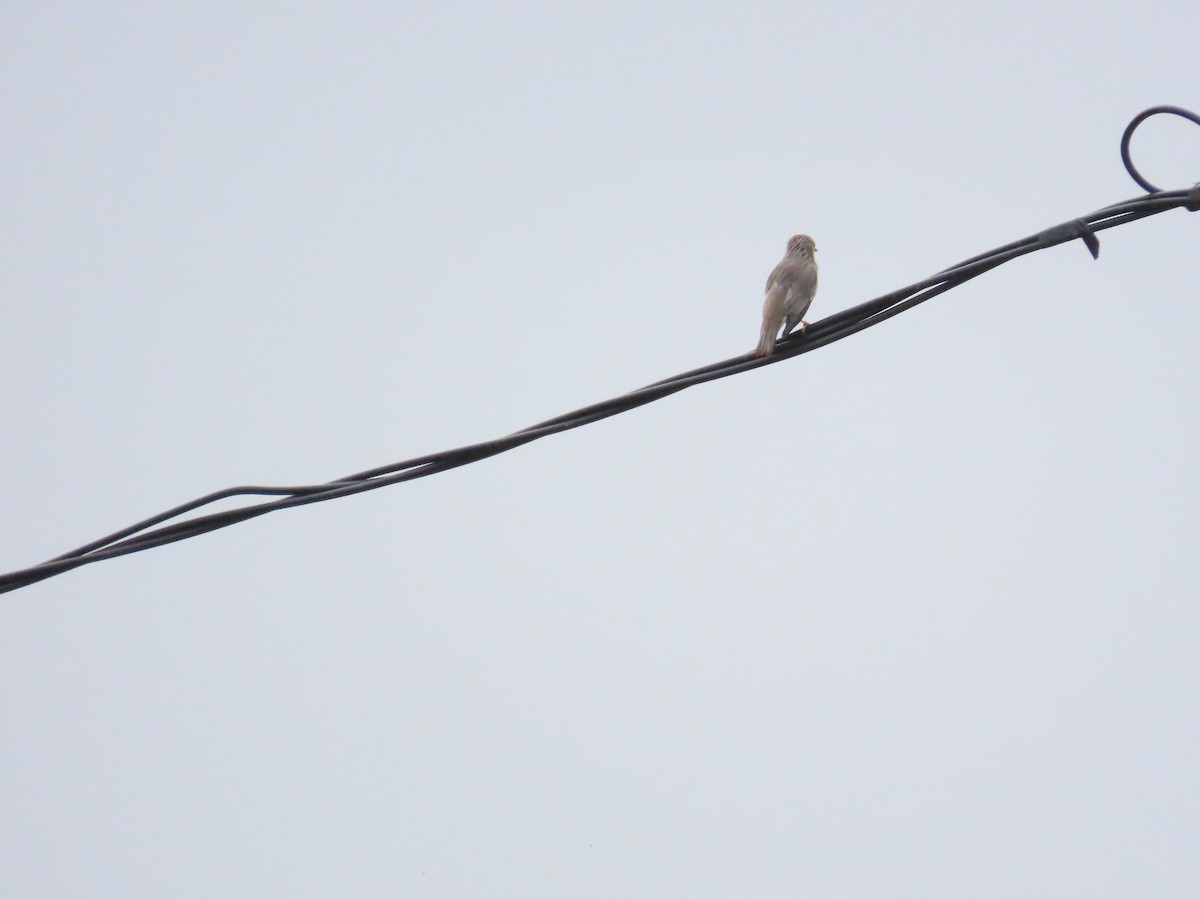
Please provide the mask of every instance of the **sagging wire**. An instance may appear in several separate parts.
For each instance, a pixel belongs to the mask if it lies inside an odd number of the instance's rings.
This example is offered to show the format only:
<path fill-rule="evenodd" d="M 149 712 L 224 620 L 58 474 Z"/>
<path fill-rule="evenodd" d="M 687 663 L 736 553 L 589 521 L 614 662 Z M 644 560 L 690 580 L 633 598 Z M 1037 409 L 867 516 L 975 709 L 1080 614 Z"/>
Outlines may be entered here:
<path fill-rule="evenodd" d="M 923 280 L 836 313 L 780 341 L 771 355 L 760 359 L 749 353 L 676 375 L 634 391 L 553 418 L 501 438 L 418 457 L 345 476 L 323 484 L 294 486 L 238 486 L 211 493 L 143 520 L 35 566 L 0 575 L 0 593 L 15 590 L 81 566 L 190 538 L 279 510 L 344 497 L 432 475 L 494 456 L 538 439 L 592 423 L 651 403 L 693 386 L 781 362 L 839 341 L 906 311 L 1020 256 L 1079 239 L 1097 260 L 1100 247 L 1095 233 L 1173 209 L 1200 210 L 1200 183 L 1187 190 L 1163 191 L 1146 180 L 1133 164 L 1129 148 L 1133 133 L 1144 120 L 1156 114 L 1178 115 L 1200 126 L 1200 116 L 1177 106 L 1156 106 L 1143 111 L 1130 122 L 1121 139 L 1121 156 L 1129 175 L 1148 195 L 1112 205 L 978 255 Z M 164 524 L 218 501 L 241 496 L 274 496 L 278 499 Z"/>

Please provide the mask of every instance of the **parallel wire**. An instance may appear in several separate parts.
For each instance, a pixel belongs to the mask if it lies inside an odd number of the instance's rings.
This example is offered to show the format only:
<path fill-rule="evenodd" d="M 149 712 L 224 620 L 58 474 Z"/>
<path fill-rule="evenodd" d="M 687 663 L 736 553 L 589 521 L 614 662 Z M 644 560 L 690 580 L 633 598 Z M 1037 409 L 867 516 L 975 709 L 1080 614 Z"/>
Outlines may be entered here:
<path fill-rule="evenodd" d="M 1118 203 L 978 255 L 923 280 L 832 315 L 779 342 L 771 357 L 739 356 L 676 375 L 628 393 L 553 418 L 501 438 L 418 457 L 349 475 L 323 484 L 294 486 L 238 486 L 211 493 L 143 520 L 37 565 L 0 575 L 0 593 L 17 589 L 85 565 L 187 539 L 282 509 L 331 500 L 433 475 L 494 456 L 544 437 L 584 426 L 670 396 L 687 388 L 781 362 L 837 342 L 899 314 L 1021 256 L 1080 238 L 1097 259 L 1100 245 L 1094 233 L 1177 208 L 1200 210 L 1200 184 L 1188 190 L 1161 191 L 1144 179 L 1131 162 L 1128 144 L 1137 125 L 1154 114 L 1165 113 L 1180 116 L 1200 125 L 1200 116 L 1178 107 L 1157 106 L 1140 113 L 1126 128 L 1121 145 L 1122 158 L 1132 178 L 1150 194 Z M 213 503 L 238 496 L 275 496 L 279 499 L 163 524 Z"/>

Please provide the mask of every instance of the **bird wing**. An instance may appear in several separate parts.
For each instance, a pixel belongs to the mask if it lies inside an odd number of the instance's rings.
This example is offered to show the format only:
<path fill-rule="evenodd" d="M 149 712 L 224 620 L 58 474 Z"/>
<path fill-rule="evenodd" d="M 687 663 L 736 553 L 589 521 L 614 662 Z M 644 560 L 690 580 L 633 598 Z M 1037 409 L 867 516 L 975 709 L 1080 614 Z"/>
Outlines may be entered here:
<path fill-rule="evenodd" d="M 791 263 L 785 257 L 772 271 L 767 280 L 764 290 L 768 293 L 773 286 L 781 281 L 783 274 Z"/>
<path fill-rule="evenodd" d="M 780 284 L 791 293 L 799 295 L 805 293 L 810 295 L 815 294 L 817 278 L 817 269 L 814 261 L 796 261 L 788 259 L 782 262 L 776 267 L 768 280 L 768 291 L 773 284 Z"/>
<path fill-rule="evenodd" d="M 802 318 L 811 304 L 817 290 L 817 269 L 814 262 L 807 264 L 791 264 L 787 270 L 781 274 L 780 283 L 785 287 L 786 293 L 785 307 L 788 317 Z"/>
<path fill-rule="evenodd" d="M 764 331 L 769 330 L 773 333 L 777 332 L 784 319 L 786 307 L 787 291 L 781 286 L 777 285 L 768 288 L 764 299 L 763 312 L 763 321 Z"/>

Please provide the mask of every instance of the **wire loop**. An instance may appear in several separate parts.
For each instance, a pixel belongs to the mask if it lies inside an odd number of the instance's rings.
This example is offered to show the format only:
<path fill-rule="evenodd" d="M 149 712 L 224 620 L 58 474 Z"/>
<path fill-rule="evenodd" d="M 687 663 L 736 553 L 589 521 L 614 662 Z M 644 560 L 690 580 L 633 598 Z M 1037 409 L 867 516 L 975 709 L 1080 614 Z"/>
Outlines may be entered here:
<path fill-rule="evenodd" d="M 1139 125 L 1146 119 L 1158 114 L 1170 114 L 1184 118 L 1200 126 L 1200 116 L 1190 111 L 1180 107 L 1168 105 L 1161 105 L 1149 108 L 1138 114 L 1127 126 L 1121 140 L 1121 156 L 1126 169 L 1133 180 L 1149 193 L 1158 193 L 1162 191 L 1143 177 L 1134 165 L 1131 158 L 1129 146 L 1132 135 Z"/>

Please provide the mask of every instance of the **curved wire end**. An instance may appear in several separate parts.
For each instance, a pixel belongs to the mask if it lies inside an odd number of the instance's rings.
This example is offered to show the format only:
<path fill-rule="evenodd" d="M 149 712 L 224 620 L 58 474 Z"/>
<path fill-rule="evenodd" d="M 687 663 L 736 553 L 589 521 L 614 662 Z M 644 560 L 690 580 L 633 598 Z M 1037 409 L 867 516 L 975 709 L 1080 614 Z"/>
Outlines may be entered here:
<path fill-rule="evenodd" d="M 1150 193 L 1158 193 L 1161 189 L 1157 187 L 1144 178 L 1133 164 L 1130 154 L 1129 146 L 1132 135 L 1137 128 L 1145 119 L 1158 114 L 1172 114 L 1186 119 L 1200 126 L 1200 116 L 1184 108 L 1168 105 L 1161 105 L 1148 108 L 1134 117 L 1124 131 L 1121 141 L 1121 157 L 1127 171 L 1133 180 L 1146 191 Z"/>

